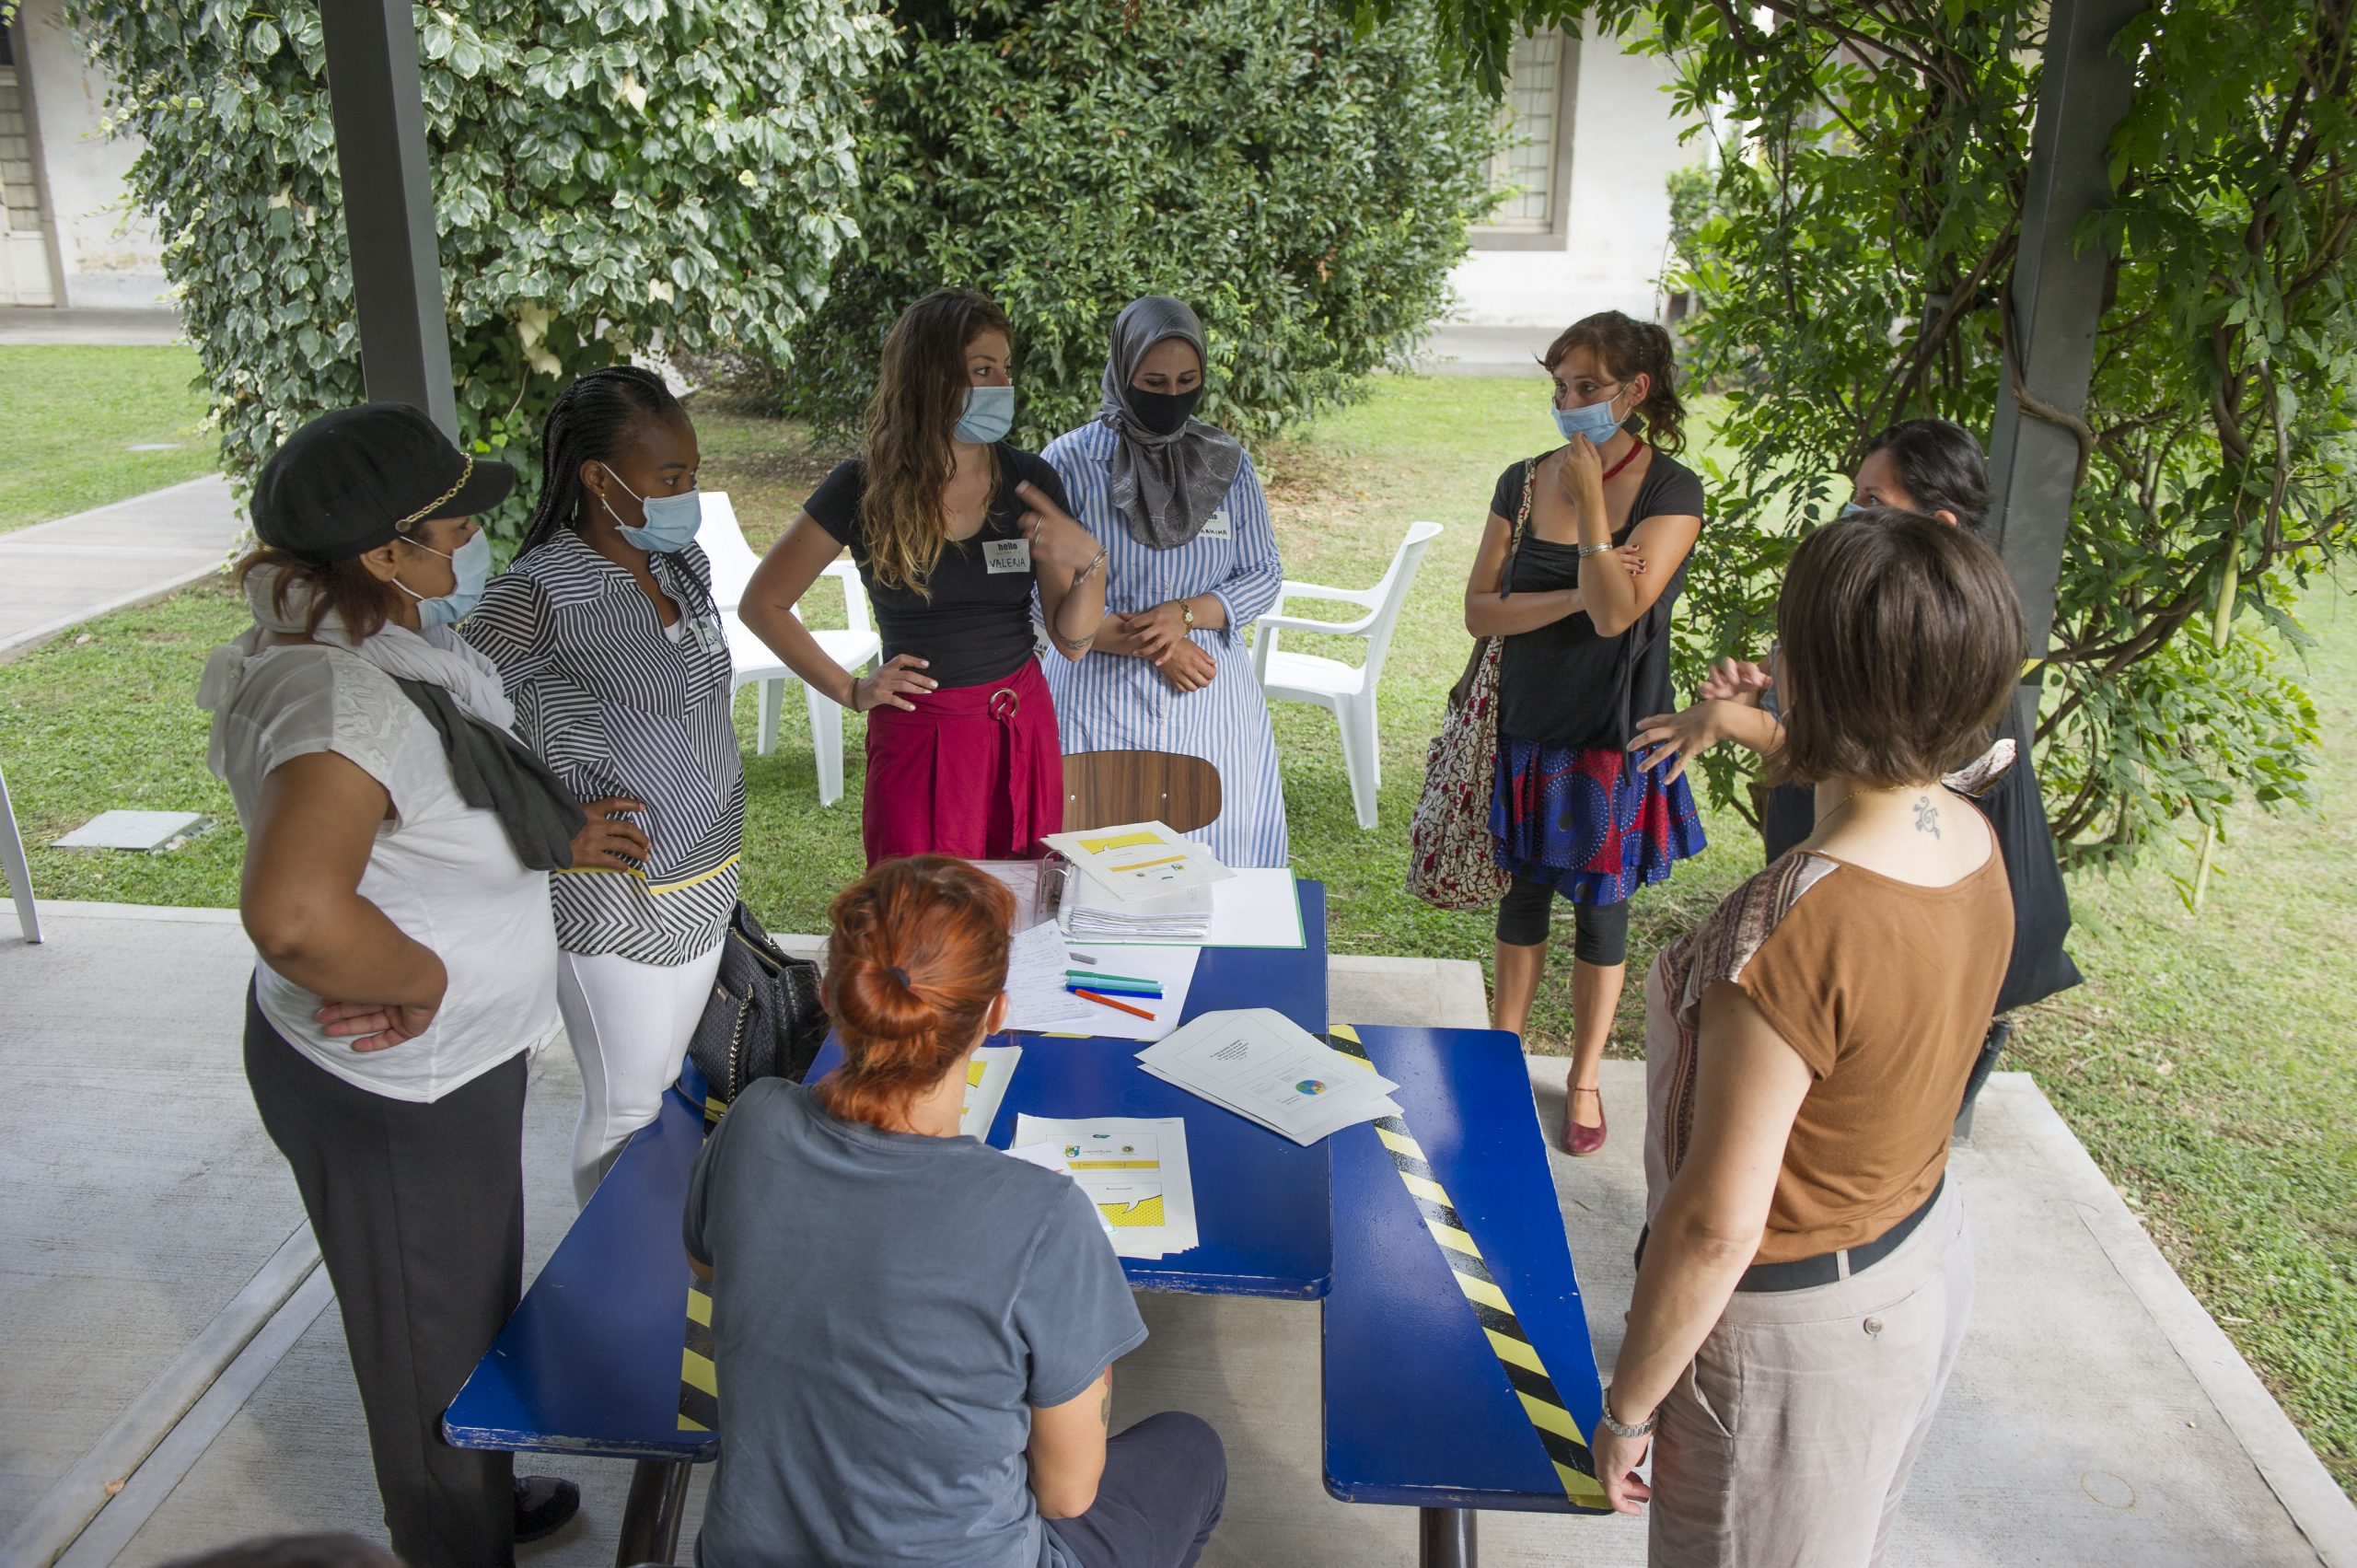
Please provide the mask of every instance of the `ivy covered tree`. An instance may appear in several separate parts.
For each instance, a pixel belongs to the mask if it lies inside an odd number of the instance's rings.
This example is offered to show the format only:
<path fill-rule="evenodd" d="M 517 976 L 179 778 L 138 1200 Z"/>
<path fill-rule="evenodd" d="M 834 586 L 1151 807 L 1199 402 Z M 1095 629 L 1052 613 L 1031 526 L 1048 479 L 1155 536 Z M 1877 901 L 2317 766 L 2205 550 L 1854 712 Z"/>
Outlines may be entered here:
<path fill-rule="evenodd" d="M 2202 0 L 2144 11 L 2113 45 L 2134 65 L 2134 105 L 2109 145 L 2113 203 L 2078 238 L 2112 255 L 2038 739 L 2054 828 L 2068 855 L 2083 864 L 2131 858 L 2189 816 L 2213 827 L 2232 798 L 2306 802 L 2315 710 L 2278 650 L 2303 641 L 2294 609 L 2309 577 L 2357 542 L 2357 185 L 2351 0 L 2258 7 Z M 1712 212 L 1689 238 L 1687 285 L 1702 304 L 1688 329 L 1700 367 L 1742 388 L 1722 433 L 1736 452 L 1715 494 L 1721 540 L 1697 581 L 1711 640 L 1760 646 L 1779 574 L 1750 569 L 1788 551 L 1791 519 L 1826 517 L 1866 439 L 1891 420 L 1936 413 L 1986 433 L 1992 410 L 2017 388 L 2006 323 L 2019 243 L 2047 6 L 2026 1 L 1965 7 L 1868 3 L 1834 10 L 1777 0 L 1759 8 L 1664 7 L 1653 44 L 1678 63 L 1683 103 L 1727 108 L 1746 133 L 1719 163 Z"/>
<path fill-rule="evenodd" d="M 792 332 L 822 296 L 830 264 L 853 232 L 854 122 L 890 30 L 865 0 L 440 0 L 414 7 L 461 438 L 483 452 L 531 447 L 553 395 L 574 374 L 649 348 L 790 356 Z M 210 384 L 226 470 L 249 476 L 285 432 L 319 411 L 361 399 L 363 389 L 318 0 L 260 8 L 220 3 L 162 6 L 133 0 L 68 0 L 67 13 L 117 83 L 113 120 L 144 141 L 129 185 L 166 236 L 165 265 Z"/>
<path fill-rule="evenodd" d="M 2301 591 L 2357 540 L 2357 0 L 2300 0 L 2256 8 L 2222 0 L 2185 0 L 2143 10 L 2113 44 L 2133 66 L 2134 105 L 2108 145 L 2112 204 L 2076 238 L 2111 257 L 2046 686 L 2038 761 L 2065 857 L 2080 865 L 2119 862 L 2172 835 L 2189 816 L 2214 831 L 2234 798 L 2306 802 L 2316 712 L 2282 652 L 2306 641 L 2293 613 Z M 2003 321 L 2017 260 L 2047 17 L 2043 0 L 1940 5 L 1876 0 L 1833 7 L 1800 0 L 1329 0 L 1364 29 L 1429 21 L 1446 69 L 1495 91 L 1516 33 L 1582 25 L 1668 56 L 1678 73 L 1677 107 L 1726 134 L 1706 181 L 1672 180 L 1682 271 L 1666 281 L 1701 307 L 1685 324 L 1689 366 L 1734 393 L 1721 434 L 1733 453 L 1713 484 L 1713 549 L 1697 553 L 1682 656 L 1689 675 L 1713 652 L 1762 646 L 1794 529 L 1829 516 L 1864 441 L 1887 422 L 1933 413 L 1986 434 L 1999 400 L 2014 392 Z M 1742 801 L 1737 759 L 1707 759 L 1717 796 Z"/>
<path fill-rule="evenodd" d="M 797 357 L 783 386 L 785 407 L 839 433 L 856 424 L 888 325 L 908 303 L 936 285 L 972 285 L 996 297 L 1014 323 L 1023 436 L 1038 443 L 1095 413 L 1109 324 L 1132 296 L 1153 291 L 1185 297 L 1203 318 L 1214 364 L 1202 415 L 1250 436 L 1336 403 L 1441 313 L 1469 222 L 1485 212 L 1494 105 L 1442 75 L 1425 26 L 1402 24 L 1363 37 L 1314 0 L 909 0 L 896 8 L 903 55 L 877 86 L 872 124 L 861 143 L 860 239 L 838 259 L 829 299 L 796 335 Z"/>

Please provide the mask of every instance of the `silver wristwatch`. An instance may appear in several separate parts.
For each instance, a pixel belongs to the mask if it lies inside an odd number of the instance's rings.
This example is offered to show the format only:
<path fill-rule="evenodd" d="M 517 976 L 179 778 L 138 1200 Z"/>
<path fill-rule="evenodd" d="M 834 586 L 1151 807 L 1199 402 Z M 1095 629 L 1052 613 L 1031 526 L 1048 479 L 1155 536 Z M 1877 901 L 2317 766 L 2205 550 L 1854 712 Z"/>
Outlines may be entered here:
<path fill-rule="evenodd" d="M 1605 1429 L 1622 1439 L 1635 1439 L 1649 1436 L 1655 1432 L 1658 1420 L 1658 1411 L 1643 1423 L 1634 1425 L 1624 1424 L 1616 1419 L 1610 1411 L 1609 1399 L 1610 1388 L 1608 1385 L 1600 1402 L 1599 1423 Z"/>

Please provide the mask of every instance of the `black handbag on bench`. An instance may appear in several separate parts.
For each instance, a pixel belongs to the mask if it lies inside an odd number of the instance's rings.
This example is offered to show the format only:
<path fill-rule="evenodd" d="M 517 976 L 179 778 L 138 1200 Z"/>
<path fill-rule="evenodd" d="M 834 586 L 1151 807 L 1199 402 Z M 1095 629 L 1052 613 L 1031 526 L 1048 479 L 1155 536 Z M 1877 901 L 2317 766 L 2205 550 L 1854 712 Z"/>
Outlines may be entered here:
<path fill-rule="evenodd" d="M 741 901 L 731 918 L 712 993 L 690 1042 L 689 1054 L 706 1078 L 711 1099 L 726 1105 L 757 1078 L 775 1075 L 800 1082 L 826 1040 L 830 1023 L 820 997 L 819 967 L 809 960 L 791 958 L 780 950 Z"/>

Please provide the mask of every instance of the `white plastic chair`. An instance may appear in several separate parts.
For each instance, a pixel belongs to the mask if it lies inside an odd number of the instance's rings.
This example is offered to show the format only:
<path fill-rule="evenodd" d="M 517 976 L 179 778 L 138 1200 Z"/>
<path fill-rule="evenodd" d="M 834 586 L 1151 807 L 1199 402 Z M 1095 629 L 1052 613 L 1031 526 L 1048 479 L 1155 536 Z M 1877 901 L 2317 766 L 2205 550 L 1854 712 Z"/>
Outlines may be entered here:
<path fill-rule="evenodd" d="M 761 559 L 745 539 L 729 497 L 726 492 L 702 492 L 702 523 L 696 539 L 710 563 L 715 603 L 726 611 L 737 610 Z"/>
<path fill-rule="evenodd" d="M 4 775 L 0 772 L 0 865 L 5 866 L 6 881 L 13 892 L 23 941 L 36 946 L 42 942 L 29 867 Z"/>
<path fill-rule="evenodd" d="M 799 679 L 743 621 L 739 614 L 743 595 L 761 559 L 746 542 L 726 493 L 706 492 L 702 498 L 702 524 L 697 538 L 711 563 L 714 597 L 720 607 L 734 671 L 732 692 L 757 684 L 759 709 L 757 755 L 767 755 L 774 749 L 785 683 Z M 844 670 L 856 673 L 880 655 L 881 642 L 873 626 L 869 602 L 855 566 L 846 559 L 831 563 L 823 573 L 842 582 L 848 629 L 814 629 L 811 635 Z M 821 807 L 835 805 L 843 793 L 842 709 L 830 696 L 805 687 L 807 709 L 811 729 Z"/>
<path fill-rule="evenodd" d="M 1401 609 L 1430 542 L 1443 531 L 1440 523 L 1413 522 L 1381 580 L 1364 592 L 1286 580 L 1272 611 L 1259 618 L 1253 649 L 1255 668 L 1268 700 L 1306 703 L 1326 708 L 1337 716 L 1357 823 L 1364 830 L 1376 827 L 1379 784 L 1379 732 L 1376 697 L 1381 671 Z M 1354 668 L 1333 658 L 1279 650 L 1278 633 L 1287 629 L 1364 638 L 1367 645 L 1364 665 Z M 1346 622 L 1314 621 L 1282 614 L 1288 600 L 1322 599 L 1358 605 L 1366 613 Z"/>

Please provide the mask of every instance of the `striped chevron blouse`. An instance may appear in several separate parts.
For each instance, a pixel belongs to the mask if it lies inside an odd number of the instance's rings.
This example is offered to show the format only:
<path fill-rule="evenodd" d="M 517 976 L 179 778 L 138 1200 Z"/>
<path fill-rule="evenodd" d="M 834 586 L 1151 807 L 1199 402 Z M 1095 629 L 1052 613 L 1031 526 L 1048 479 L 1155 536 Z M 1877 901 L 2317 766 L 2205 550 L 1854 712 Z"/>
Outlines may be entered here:
<path fill-rule="evenodd" d="M 651 965 L 683 964 L 720 942 L 736 904 L 746 804 L 741 760 L 731 719 L 732 667 L 701 548 L 648 556 L 657 584 L 682 613 L 668 632 L 636 579 L 566 529 L 517 561 L 490 585 L 461 633 L 497 666 L 517 712 L 517 730 L 584 802 L 621 795 L 646 803 L 637 820 L 650 839 L 653 854 L 644 872 L 584 869 L 552 876 L 552 899 L 559 944 L 569 953 L 617 955 Z"/>

